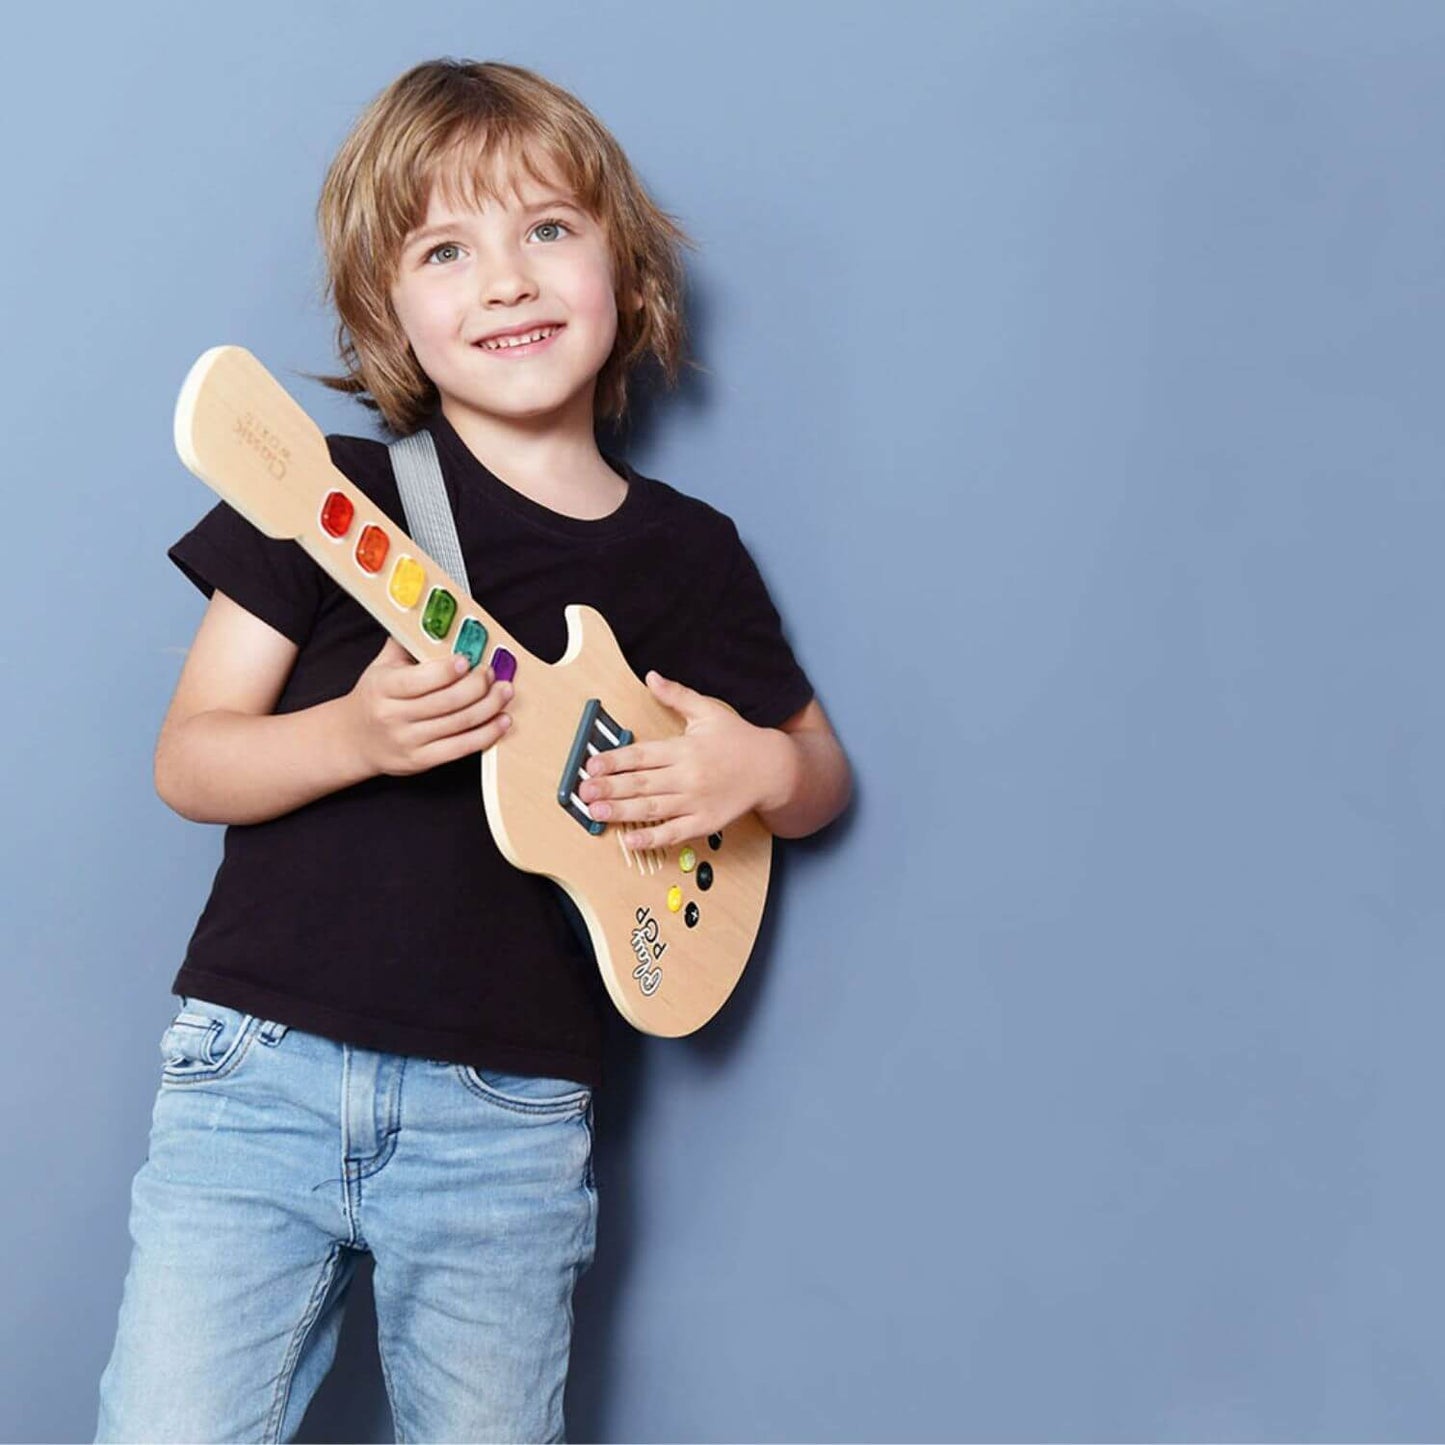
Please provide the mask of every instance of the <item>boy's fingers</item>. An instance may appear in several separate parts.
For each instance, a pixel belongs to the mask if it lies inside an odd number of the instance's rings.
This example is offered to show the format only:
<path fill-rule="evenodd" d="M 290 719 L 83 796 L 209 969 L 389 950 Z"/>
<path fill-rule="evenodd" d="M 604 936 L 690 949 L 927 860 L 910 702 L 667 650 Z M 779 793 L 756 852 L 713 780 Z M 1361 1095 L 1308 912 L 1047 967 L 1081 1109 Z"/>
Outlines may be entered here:
<path fill-rule="evenodd" d="M 686 800 L 679 795 L 663 795 L 589 804 L 589 813 L 596 820 L 618 823 L 635 823 L 650 824 L 661 823 L 679 816 L 686 806 Z"/>
<path fill-rule="evenodd" d="M 430 712 L 417 719 L 423 725 L 419 734 L 425 742 L 466 732 L 491 721 L 502 711 L 512 696 L 511 684 L 504 683 L 493 687 L 482 697 L 467 702 L 463 705 Z M 436 698 L 444 701 L 450 698 L 450 693 L 437 693 Z M 433 701 L 429 699 L 420 706 L 426 706 Z"/>
<path fill-rule="evenodd" d="M 504 714 L 477 728 L 455 735 L 441 738 L 428 745 L 429 751 L 425 765 L 429 768 L 479 752 L 496 743 L 505 735 L 511 724 L 511 719 Z"/>
<path fill-rule="evenodd" d="M 592 799 L 637 797 L 672 792 L 678 775 L 665 768 L 658 768 L 606 775 L 594 775 L 580 783 L 581 795 L 587 802 Z"/>
<path fill-rule="evenodd" d="M 669 848 L 686 840 L 703 836 L 709 831 L 702 819 L 694 815 L 675 818 L 661 825 L 637 831 L 622 833 L 623 842 L 630 851 L 641 851 L 663 848 Z"/>
<path fill-rule="evenodd" d="M 439 700 L 437 711 L 450 711 L 472 696 L 484 694 L 494 678 L 490 668 L 469 669 L 465 659 L 452 655 L 444 658 L 432 659 L 405 670 L 399 669 L 388 681 L 388 690 L 396 697 L 414 699 L 456 686 L 460 689 L 458 697 Z"/>
<path fill-rule="evenodd" d="M 666 767 L 674 760 L 675 749 L 671 746 L 677 739 L 662 739 L 644 743 L 634 743 L 594 755 L 587 763 L 586 770 L 590 776 L 618 774 L 639 770 Z"/>

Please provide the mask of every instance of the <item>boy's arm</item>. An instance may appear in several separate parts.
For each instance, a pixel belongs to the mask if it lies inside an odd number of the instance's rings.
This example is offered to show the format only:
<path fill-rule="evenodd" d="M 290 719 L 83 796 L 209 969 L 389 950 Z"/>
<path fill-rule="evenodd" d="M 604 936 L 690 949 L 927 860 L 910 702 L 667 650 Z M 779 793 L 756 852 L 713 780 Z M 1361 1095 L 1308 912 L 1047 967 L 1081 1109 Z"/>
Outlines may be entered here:
<path fill-rule="evenodd" d="M 841 745 L 816 697 L 801 710 L 774 730 L 782 733 L 788 744 L 783 749 L 777 794 L 760 799 L 757 810 L 762 821 L 777 837 L 794 838 L 807 836 L 833 820 L 845 809 L 852 793 L 851 771 Z"/>
<path fill-rule="evenodd" d="M 851 772 L 843 750 L 816 698 L 778 728 L 761 728 L 747 722 L 729 705 L 650 672 L 645 680 L 656 696 L 686 719 L 686 730 L 680 737 L 628 745 L 592 757 L 579 793 L 594 818 L 639 826 L 623 834 L 630 849 L 664 848 L 720 829 L 752 809 L 778 837 L 802 837 L 818 830 L 842 812 L 851 794 Z"/>
<path fill-rule="evenodd" d="M 492 744 L 511 721 L 500 711 L 511 694 L 510 685 L 493 688 L 489 667 L 458 676 L 450 658 L 416 665 L 391 637 L 348 695 L 280 716 L 273 713 L 297 654 L 296 644 L 216 589 L 198 629 L 162 727 L 155 754 L 155 786 L 162 800 L 183 816 L 198 822 L 249 824 L 273 819 L 324 795 L 381 773 L 398 775 L 420 771 Z"/>

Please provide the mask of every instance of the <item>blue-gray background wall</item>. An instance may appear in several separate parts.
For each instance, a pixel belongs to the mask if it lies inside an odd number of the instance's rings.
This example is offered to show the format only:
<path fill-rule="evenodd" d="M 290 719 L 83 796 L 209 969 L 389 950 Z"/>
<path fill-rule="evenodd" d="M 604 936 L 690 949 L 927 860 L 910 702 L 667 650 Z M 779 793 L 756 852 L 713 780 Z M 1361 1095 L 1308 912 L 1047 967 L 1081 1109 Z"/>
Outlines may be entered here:
<path fill-rule="evenodd" d="M 218 858 L 219 831 L 181 822 L 151 792 L 150 750 L 202 603 L 163 553 L 212 500 L 172 452 L 170 412 L 189 363 L 217 342 L 248 345 L 330 430 L 368 431 L 369 415 L 297 375 L 332 364 L 311 215 L 326 163 L 365 101 L 416 61 L 446 53 L 529 64 L 578 92 L 615 131 L 656 196 L 701 242 L 690 271 L 699 354 L 710 373 L 655 409 L 632 445 L 635 464 L 729 510 L 752 547 L 859 773 L 856 808 L 825 836 L 785 848 L 767 939 L 726 1014 L 690 1042 L 641 1041 L 617 1029 L 618 1087 L 600 1099 L 601 1252 L 579 1291 L 570 1427 L 575 1439 L 1406 1439 L 1445 1435 L 1441 1139 L 1445 820 L 1441 332 L 1445 332 L 1445 5 L 1387 3 L 545 3 L 154 5 L 7 12 L 3 260 L 5 795 L 0 1430 L 8 1440 L 89 1440 L 128 1256 L 128 1185 L 143 1158 L 173 975 Z M 305 1439 L 390 1440 L 364 1275 Z"/>

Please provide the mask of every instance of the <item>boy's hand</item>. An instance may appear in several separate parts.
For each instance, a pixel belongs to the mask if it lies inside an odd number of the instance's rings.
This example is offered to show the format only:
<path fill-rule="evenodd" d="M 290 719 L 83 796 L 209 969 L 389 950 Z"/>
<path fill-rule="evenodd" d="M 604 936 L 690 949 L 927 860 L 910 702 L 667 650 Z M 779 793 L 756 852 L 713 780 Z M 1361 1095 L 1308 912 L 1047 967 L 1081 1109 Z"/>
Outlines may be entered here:
<path fill-rule="evenodd" d="M 687 724 L 683 736 L 628 745 L 590 758 L 579 794 L 595 820 L 649 825 L 623 834 L 628 849 L 663 848 L 720 830 L 751 809 L 775 805 L 789 795 L 795 763 L 791 742 L 783 732 L 750 725 L 727 704 L 662 677 L 653 670 L 645 679 L 656 698 L 683 716 Z"/>
<path fill-rule="evenodd" d="M 350 736 L 361 758 L 372 774 L 403 776 L 427 770 L 495 744 L 512 722 L 501 710 L 514 694 L 511 683 L 498 684 L 490 667 L 469 668 L 466 659 L 456 656 L 418 663 L 388 634 L 384 646 L 348 693 Z"/>

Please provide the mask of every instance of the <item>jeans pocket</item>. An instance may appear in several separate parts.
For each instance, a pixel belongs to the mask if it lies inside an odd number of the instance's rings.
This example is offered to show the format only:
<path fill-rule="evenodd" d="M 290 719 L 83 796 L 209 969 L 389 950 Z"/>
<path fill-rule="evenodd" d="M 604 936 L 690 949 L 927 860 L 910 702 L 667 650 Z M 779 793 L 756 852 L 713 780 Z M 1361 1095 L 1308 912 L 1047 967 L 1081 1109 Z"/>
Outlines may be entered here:
<path fill-rule="evenodd" d="M 456 1066 L 459 1077 L 469 1090 L 488 1102 L 516 1113 L 541 1117 L 570 1116 L 583 1114 L 591 1103 L 592 1089 L 573 1080 L 541 1076 L 511 1073 L 461 1064 Z"/>
<path fill-rule="evenodd" d="M 259 1016 L 197 998 L 182 996 L 182 1007 L 165 1030 L 159 1046 L 163 1061 L 162 1084 L 183 1085 L 212 1081 L 231 1074 L 242 1063 L 263 1021 Z"/>

